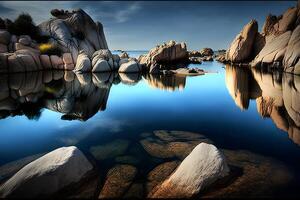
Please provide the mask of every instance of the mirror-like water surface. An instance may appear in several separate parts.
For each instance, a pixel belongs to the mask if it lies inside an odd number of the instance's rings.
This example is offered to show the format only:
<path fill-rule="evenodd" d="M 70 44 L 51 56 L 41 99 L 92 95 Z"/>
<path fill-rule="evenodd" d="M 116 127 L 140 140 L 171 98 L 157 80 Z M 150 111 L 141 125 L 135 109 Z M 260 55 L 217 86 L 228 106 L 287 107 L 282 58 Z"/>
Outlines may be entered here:
<path fill-rule="evenodd" d="M 141 141 L 146 133 L 151 133 L 156 130 L 171 130 L 188 131 L 201 134 L 213 142 L 218 148 L 236 151 L 245 150 L 256 154 L 274 159 L 286 165 L 293 174 L 293 179 L 283 193 L 297 193 L 295 183 L 299 181 L 300 157 L 300 77 L 289 74 L 274 72 L 264 72 L 253 69 L 238 68 L 224 65 L 216 62 L 205 62 L 200 65 L 189 65 L 213 72 L 217 72 L 195 77 L 169 76 L 163 75 L 121 74 L 112 73 L 92 74 L 75 74 L 71 72 L 39 72 L 23 74 L 0 75 L 0 168 L 10 162 L 29 156 L 47 152 L 62 146 L 75 145 L 87 154 L 92 155 L 107 169 L 117 163 L 123 163 L 129 160 L 139 169 L 140 181 L 158 162 L 162 164 L 163 160 L 152 158 L 156 156 L 147 154 Z M 103 147 L 116 148 L 103 154 L 96 153 Z M 137 56 L 144 52 L 132 52 L 132 56 Z"/>

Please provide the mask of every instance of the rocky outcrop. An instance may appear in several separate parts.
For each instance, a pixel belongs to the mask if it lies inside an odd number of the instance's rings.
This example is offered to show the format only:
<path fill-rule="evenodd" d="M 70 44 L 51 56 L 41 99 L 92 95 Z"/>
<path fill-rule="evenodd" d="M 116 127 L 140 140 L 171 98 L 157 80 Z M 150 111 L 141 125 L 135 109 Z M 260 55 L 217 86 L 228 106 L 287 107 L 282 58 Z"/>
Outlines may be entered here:
<path fill-rule="evenodd" d="M 87 159 L 80 150 L 73 146 L 69 147 L 63 147 L 55 150 L 28 164 L 19 171 L 12 177 L 3 184 L 0 188 L 0 197 L 25 197 L 30 198 L 47 196 L 48 197 L 54 196 L 58 192 L 63 189 L 73 184 L 79 183 L 89 172 L 93 170 L 93 166 Z"/>
<path fill-rule="evenodd" d="M 5 30 L 0 30 L 0 42 L 1 64 L 0 72 L 23 72 L 55 69 L 56 70 L 73 70 L 76 72 L 105 72 L 118 71 L 121 64 L 125 64 L 120 71 L 125 72 L 140 72 L 142 69 L 135 59 L 129 59 L 128 53 L 124 52 L 121 56 L 111 54 L 108 48 L 101 23 L 93 21 L 90 16 L 80 9 L 71 12 L 63 10 L 56 9 L 51 11 L 53 18 L 38 25 L 38 29 L 40 33 L 40 38 L 47 38 L 47 43 L 43 43 L 39 44 L 27 35 L 16 36 L 11 34 Z"/>
<path fill-rule="evenodd" d="M 210 48 L 204 48 L 200 50 L 200 54 L 203 56 L 213 56 L 214 54 L 213 50 Z"/>
<path fill-rule="evenodd" d="M 267 64 L 269 65 L 275 63 L 281 63 L 285 54 L 291 35 L 291 31 L 288 31 L 278 36 L 268 40 L 266 43 L 266 45 L 264 47 L 255 58 L 252 63 L 253 66 L 257 66 L 260 64 Z"/>
<path fill-rule="evenodd" d="M 102 24 L 99 22 L 94 22 L 90 16 L 85 13 L 82 9 L 74 10 L 71 12 L 56 9 L 51 11 L 51 14 L 55 17 L 42 23 L 38 26 L 41 31 L 41 35 L 50 37 L 52 39 L 50 41 L 56 45 L 64 52 L 71 53 L 74 60 L 77 60 L 77 57 L 80 51 L 84 51 L 90 58 L 94 52 L 100 49 L 108 49 L 107 43 L 105 37 Z"/>
<path fill-rule="evenodd" d="M 162 64 L 160 68 L 162 68 L 160 70 L 166 69 L 165 65 L 171 64 L 177 62 L 177 63 L 182 62 L 188 62 L 188 53 L 187 48 L 185 43 L 177 43 L 174 41 L 170 41 L 169 43 L 156 46 L 155 48 L 151 49 L 147 55 L 140 56 L 138 60 L 140 64 L 146 65 L 147 66 L 150 73 L 154 71 L 150 69 L 158 65 Z"/>
<path fill-rule="evenodd" d="M 204 143 L 200 143 L 199 145 L 195 147 L 191 153 L 185 158 L 173 174 L 167 179 L 159 186 L 157 186 L 149 197 L 154 198 L 188 198 L 193 197 L 219 179 L 223 178 L 229 174 L 229 169 L 226 161 L 222 153 L 213 145 Z"/>
<path fill-rule="evenodd" d="M 251 66 L 258 67 L 262 67 L 277 68 L 293 74 L 300 74 L 299 64 L 300 66 L 299 55 L 300 57 L 299 49 L 300 13 L 299 5 L 294 7 L 287 9 L 283 15 L 279 16 L 275 16 L 270 14 L 267 16 L 261 33 L 257 33 L 257 23 L 253 27 L 253 21 L 246 25 L 240 34 L 238 34 L 228 50 L 225 59 L 222 58 L 218 60 L 222 62 L 245 63 L 250 63 Z M 244 41 L 248 38 L 250 38 L 248 44 L 244 46 Z M 244 47 L 245 51 L 239 51 Z M 247 34 L 252 37 L 245 37 Z"/>
<path fill-rule="evenodd" d="M 243 62 L 251 59 L 253 48 L 257 32 L 258 32 L 258 26 L 257 21 L 253 20 L 251 20 L 247 25 L 243 27 L 242 31 L 238 34 L 231 44 L 229 48 L 226 53 L 226 59 L 229 60 L 234 63 Z"/>
<path fill-rule="evenodd" d="M 298 25 L 294 31 L 292 33 L 288 43 L 286 49 L 284 56 L 283 61 L 284 70 L 287 72 L 291 72 L 291 73 L 300 75 L 300 25 Z"/>

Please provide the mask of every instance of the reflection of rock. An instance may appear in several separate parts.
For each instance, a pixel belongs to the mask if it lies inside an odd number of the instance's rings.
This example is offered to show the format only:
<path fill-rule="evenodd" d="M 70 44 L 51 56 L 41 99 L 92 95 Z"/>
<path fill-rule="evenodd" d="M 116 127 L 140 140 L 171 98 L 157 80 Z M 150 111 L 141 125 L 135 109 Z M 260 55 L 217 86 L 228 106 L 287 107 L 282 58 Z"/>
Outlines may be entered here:
<path fill-rule="evenodd" d="M 236 67 L 226 66 L 226 84 L 228 91 L 238 106 L 243 109 L 247 109 L 249 104 L 249 99 L 256 99 L 257 109 L 258 113 L 263 117 L 270 117 L 278 128 L 286 132 L 288 132 L 289 136 L 295 143 L 300 144 L 300 108 L 299 104 L 300 100 L 300 96 L 299 89 L 300 81 L 299 76 L 285 73 L 282 76 L 282 73 L 274 71 L 271 73 L 266 73 L 256 69 L 252 69 L 252 75 L 245 69 Z"/>
<path fill-rule="evenodd" d="M 290 118 L 288 121 L 289 121 L 290 126 L 288 130 L 289 137 L 296 143 L 300 146 L 300 108 L 299 104 L 300 100 L 300 77 L 296 75 L 287 74 L 283 74 L 283 95 L 284 105 L 288 114 Z"/>
<path fill-rule="evenodd" d="M 179 161 L 173 161 L 169 162 L 166 162 L 155 167 L 148 175 L 147 180 L 148 178 L 147 189 L 147 193 L 150 193 L 154 187 L 158 185 L 168 178 L 168 177 L 176 168 L 180 163 Z"/>
<path fill-rule="evenodd" d="M 0 197 L 27 197 L 50 196 L 71 185 L 80 182 L 93 168 L 93 167 L 80 150 L 73 146 L 74 147 L 65 147 L 57 149 L 30 163 L 24 167 L 19 171 L 11 178 L 3 184 L 0 188 Z"/>
<path fill-rule="evenodd" d="M 118 165 L 108 171 L 104 185 L 100 193 L 99 198 L 118 198 L 122 196 L 129 187 L 131 184 L 137 173 L 137 169 L 134 167 L 130 165 Z"/>
<path fill-rule="evenodd" d="M 244 197 L 254 197 L 271 196 L 277 191 L 273 189 L 288 184 L 291 180 L 293 175 L 289 171 L 286 166 L 275 160 L 245 151 L 238 151 L 224 150 L 224 155 L 225 155 L 229 165 L 235 168 L 237 168 L 234 173 L 235 178 L 227 183 L 220 185 L 220 187 L 211 188 L 210 190 L 201 196 L 205 198 Z"/>
<path fill-rule="evenodd" d="M 182 76 L 171 75 L 155 74 L 147 74 L 146 73 L 145 78 L 150 86 L 156 88 L 169 91 L 175 91 L 176 89 L 183 90 L 185 86 L 186 82 L 186 77 Z"/>
<path fill-rule="evenodd" d="M 70 71 L 66 72 L 60 71 L 47 71 L 43 72 L 21 73 L 16 74 L 2 75 L 1 78 L 2 82 L 0 82 L 2 88 L 0 91 L 0 110 L 11 115 L 24 114 L 29 117 L 35 118 L 34 115 L 39 116 L 42 106 L 54 111 L 63 113 L 62 119 L 71 120 L 73 119 L 86 120 L 90 118 L 100 110 L 105 110 L 110 88 L 114 79 L 114 74 L 110 73 L 94 74 L 89 73 L 75 74 Z M 2 117 L 6 117 L 8 115 L 3 113 Z"/>
<path fill-rule="evenodd" d="M 122 83 L 124 84 L 133 85 L 137 83 L 141 80 L 142 77 L 140 73 L 120 73 L 119 76 L 121 80 Z"/>
<path fill-rule="evenodd" d="M 214 145 L 204 143 L 200 143 L 199 145 L 195 147 L 191 153 L 185 158 L 173 174 L 160 185 L 155 188 L 153 192 L 151 192 L 149 196 L 153 198 L 187 198 L 192 197 L 196 195 L 201 191 L 207 188 L 216 181 L 228 175 L 229 171 L 227 164 L 223 155 Z"/>
<path fill-rule="evenodd" d="M 284 73 L 281 77 L 281 74 L 275 72 L 271 73 L 263 73 L 257 70 L 252 70 L 254 76 L 262 91 L 262 96 L 256 99 L 258 112 L 264 117 L 270 117 L 273 121 L 277 127 L 286 132 L 288 132 L 289 136 L 295 143 L 300 144 L 299 136 L 300 134 L 299 111 L 300 113 L 299 100 L 300 102 L 299 84 L 300 84 L 298 76 L 290 74 Z"/>
<path fill-rule="evenodd" d="M 151 156 L 159 158 L 176 158 L 183 159 L 191 152 L 193 148 L 199 144 L 199 143 L 204 142 L 213 143 L 202 135 L 195 133 L 186 132 L 187 133 L 185 136 L 185 132 L 178 131 L 166 131 L 160 130 L 162 131 L 157 131 L 153 133 L 157 136 L 156 137 L 152 136 L 146 138 L 140 141 L 140 142 L 144 148 Z M 195 135 L 199 135 L 196 138 Z M 172 138 L 171 142 L 170 138 Z M 190 135 L 192 134 L 193 136 Z"/>
<path fill-rule="evenodd" d="M 260 89 L 257 84 L 253 79 L 249 70 L 245 68 L 241 68 L 233 67 L 229 65 L 226 65 L 226 69 L 225 82 L 229 93 L 234 100 L 237 106 L 242 109 L 247 109 L 249 105 L 249 100 L 255 98 L 256 98 L 261 95 L 261 93 Z"/>
<path fill-rule="evenodd" d="M 113 158 L 120 155 L 124 154 L 128 147 L 129 143 L 127 140 L 119 139 L 117 139 L 113 141 L 112 142 L 97 146 L 94 146 L 90 148 L 90 151 L 95 158 L 99 160 L 103 160 L 109 158 Z"/>

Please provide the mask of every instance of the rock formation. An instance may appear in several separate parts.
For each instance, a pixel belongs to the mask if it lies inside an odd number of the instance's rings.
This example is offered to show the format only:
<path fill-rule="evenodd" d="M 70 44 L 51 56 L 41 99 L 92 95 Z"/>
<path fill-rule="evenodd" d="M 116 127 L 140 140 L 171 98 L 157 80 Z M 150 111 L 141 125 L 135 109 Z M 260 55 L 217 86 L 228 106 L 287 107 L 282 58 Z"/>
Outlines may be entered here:
<path fill-rule="evenodd" d="M 251 59 L 251 55 L 253 50 L 253 46 L 255 41 L 256 35 L 258 31 L 258 25 L 256 21 L 255 20 L 251 20 L 247 25 L 243 27 L 242 31 L 238 34 L 231 44 L 229 48 L 226 53 L 226 59 L 231 61 L 235 63 L 238 62 L 243 62 L 248 60 Z"/>
<path fill-rule="evenodd" d="M 150 73 L 156 73 L 160 70 L 167 69 L 167 65 L 171 64 L 176 62 L 177 63 L 183 62 L 184 63 L 188 62 L 188 53 L 187 48 L 185 43 L 177 43 L 173 40 L 169 42 L 169 43 L 156 46 L 155 48 L 151 49 L 147 55 L 143 55 L 138 58 L 140 64 L 146 65 Z"/>
<path fill-rule="evenodd" d="M 39 31 L 39 37 L 47 39 L 46 43 L 38 43 L 27 35 L 19 35 L 21 36 L 12 35 L 6 30 L 0 30 L 0 73 L 3 72 L 7 73 L 46 70 L 54 69 L 61 70 L 73 70 L 77 72 L 99 72 L 118 71 L 121 64 L 125 64 L 121 71 L 124 72 L 140 72 L 141 68 L 135 60 L 124 60 L 123 58 L 128 58 L 128 54 L 122 55 L 121 58 L 117 55 L 112 55 L 108 48 L 102 25 L 100 22 L 94 22 L 90 16 L 81 9 L 75 10 L 71 12 L 63 10 L 54 9 L 50 13 L 55 17 L 40 24 L 36 27 Z"/>
<path fill-rule="evenodd" d="M 283 15 L 281 16 L 268 15 L 263 26 L 261 34 L 257 30 L 257 22 L 253 20 L 247 24 L 234 40 L 227 51 L 225 60 L 222 58 L 218 60 L 222 62 L 241 63 L 250 63 L 251 66 L 258 67 L 263 67 L 265 66 L 273 68 L 277 68 L 295 74 L 300 74 L 300 63 L 299 59 L 300 55 L 300 39 L 300 5 L 299 1 L 297 6 L 287 9 Z"/>
<path fill-rule="evenodd" d="M 204 61 L 213 61 L 213 59 L 214 51 L 210 48 L 204 48 L 199 51 L 191 51 L 188 53 L 190 62 L 194 64 L 201 64 L 203 60 Z"/>
<path fill-rule="evenodd" d="M 39 158 L 28 164 L 20 170 L 12 177 L 3 184 L 0 188 L 0 197 L 25 197 L 29 198 L 40 197 L 49 197 L 53 196 L 58 192 L 63 189 L 70 186 L 70 185 L 78 183 L 85 177 L 93 170 L 93 166 L 91 164 L 80 150 L 73 146 L 69 147 L 63 147 L 55 150 Z"/>
<path fill-rule="evenodd" d="M 188 198 L 193 197 L 219 179 L 223 178 L 229 173 L 229 169 L 226 161 L 222 153 L 213 145 L 204 143 L 199 143 L 193 150 L 182 162 L 172 175 L 167 179 L 159 186 L 154 189 L 155 191 L 149 196 L 152 198 Z"/>

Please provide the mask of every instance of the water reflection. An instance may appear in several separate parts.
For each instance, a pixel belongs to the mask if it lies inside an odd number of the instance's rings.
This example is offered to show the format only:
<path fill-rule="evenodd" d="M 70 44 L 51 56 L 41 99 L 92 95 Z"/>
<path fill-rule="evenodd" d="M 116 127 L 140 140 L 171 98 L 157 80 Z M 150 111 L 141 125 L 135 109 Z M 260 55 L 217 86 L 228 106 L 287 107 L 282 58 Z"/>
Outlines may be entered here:
<path fill-rule="evenodd" d="M 4 74 L 0 75 L 0 117 L 5 118 L 9 116 L 24 115 L 31 119 L 39 119 L 43 108 L 64 114 L 60 119 L 67 120 L 87 120 L 93 116 L 99 111 L 105 110 L 110 90 L 113 84 L 118 84 L 135 85 L 142 79 L 142 75 L 138 73 L 122 74 L 124 73 L 88 73 L 76 74 L 72 72 L 52 71 L 46 71 L 44 72 L 37 72 L 13 74 Z M 149 85 L 163 90 L 174 91 L 178 89 L 182 90 L 185 86 L 185 77 L 179 77 L 171 75 L 144 75 Z"/>
<path fill-rule="evenodd" d="M 242 109 L 248 109 L 250 99 L 256 99 L 257 111 L 264 119 L 266 117 L 271 118 L 275 125 L 280 129 L 288 133 L 291 140 L 300 146 L 300 108 L 299 104 L 300 100 L 300 76 L 295 75 L 273 71 L 274 72 L 266 72 L 255 69 L 248 69 L 238 68 L 230 66 L 226 66 L 226 85 L 229 92 L 236 104 Z"/>
<path fill-rule="evenodd" d="M 144 76 L 147 81 L 147 82 L 151 87 L 156 88 L 163 90 L 169 91 L 182 90 L 185 88 L 186 81 L 186 77 L 182 76 L 171 75 L 155 74 L 146 74 Z"/>

